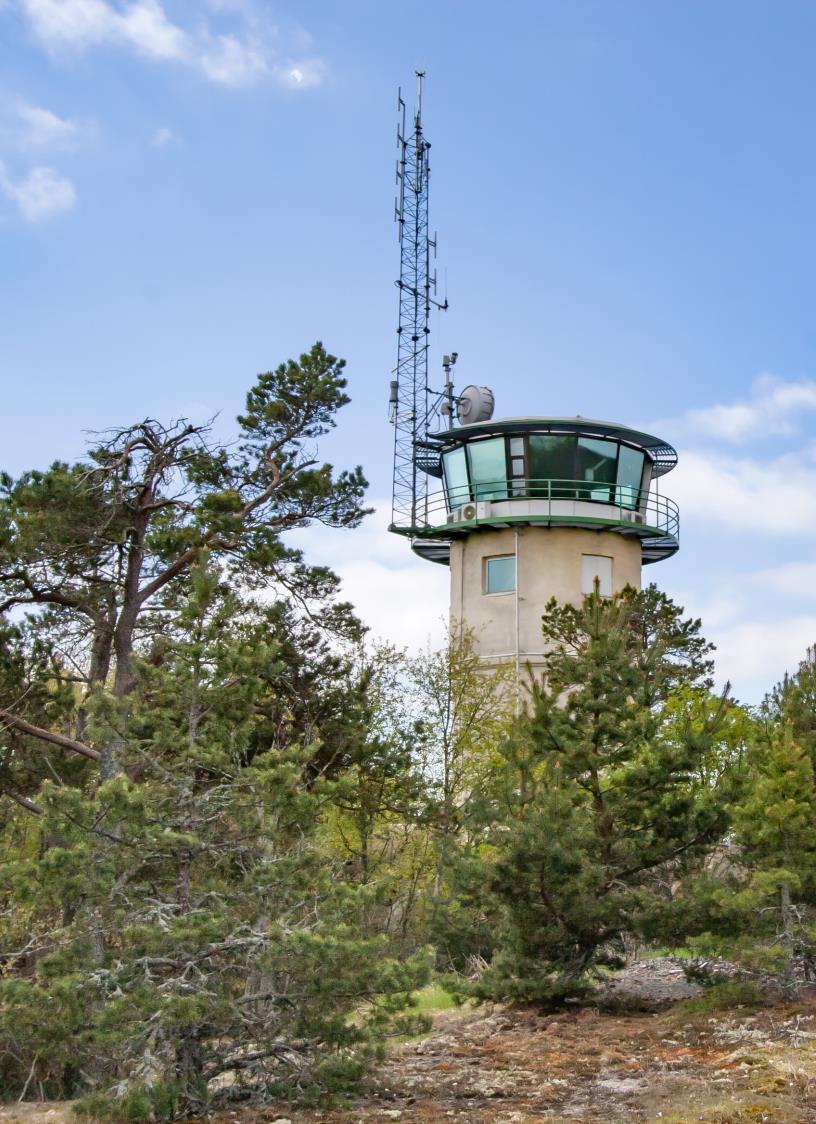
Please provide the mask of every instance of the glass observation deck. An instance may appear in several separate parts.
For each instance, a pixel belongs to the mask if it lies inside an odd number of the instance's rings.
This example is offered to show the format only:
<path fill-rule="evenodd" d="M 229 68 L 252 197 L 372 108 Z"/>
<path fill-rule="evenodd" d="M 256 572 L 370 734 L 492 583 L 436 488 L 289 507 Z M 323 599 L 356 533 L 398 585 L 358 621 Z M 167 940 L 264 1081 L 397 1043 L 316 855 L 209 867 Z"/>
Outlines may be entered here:
<path fill-rule="evenodd" d="M 442 487 L 421 500 L 408 526 L 391 529 L 411 536 L 415 552 L 431 560 L 448 563 L 451 540 L 474 532 L 479 526 L 504 527 L 523 525 L 568 526 L 611 531 L 640 539 L 644 564 L 658 561 L 675 553 L 679 545 L 679 512 L 676 504 L 658 491 L 654 481 L 674 467 L 678 458 L 673 447 L 648 434 L 609 423 L 577 418 L 529 418 L 501 420 L 460 427 L 432 436 L 433 445 L 422 458 L 425 471 L 441 480 Z"/>

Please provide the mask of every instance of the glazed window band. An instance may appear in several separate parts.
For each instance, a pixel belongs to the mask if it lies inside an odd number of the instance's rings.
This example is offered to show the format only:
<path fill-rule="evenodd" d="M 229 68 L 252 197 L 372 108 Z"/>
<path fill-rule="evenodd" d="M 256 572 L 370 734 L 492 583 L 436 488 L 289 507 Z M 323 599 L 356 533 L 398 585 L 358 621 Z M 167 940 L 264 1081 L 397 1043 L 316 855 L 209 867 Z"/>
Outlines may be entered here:
<path fill-rule="evenodd" d="M 450 510 L 470 501 L 522 498 L 576 499 L 617 505 L 633 509 L 637 507 L 641 490 L 648 487 L 648 466 L 643 452 L 617 441 L 570 434 L 531 434 L 527 436 L 499 436 L 472 441 L 443 453 L 444 480 Z"/>

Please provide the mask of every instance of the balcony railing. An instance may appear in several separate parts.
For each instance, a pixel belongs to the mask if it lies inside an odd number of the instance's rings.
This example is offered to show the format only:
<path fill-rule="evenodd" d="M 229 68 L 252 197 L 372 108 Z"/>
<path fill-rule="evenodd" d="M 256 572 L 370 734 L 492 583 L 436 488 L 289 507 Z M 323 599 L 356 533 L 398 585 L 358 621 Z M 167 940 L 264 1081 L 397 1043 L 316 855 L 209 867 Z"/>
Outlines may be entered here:
<path fill-rule="evenodd" d="M 674 501 L 663 495 L 630 486 L 583 480 L 515 478 L 478 483 L 439 491 L 428 496 L 416 513 L 415 526 L 408 533 L 426 535 L 445 530 L 452 531 L 480 522 L 525 521 L 536 523 L 581 523 L 605 525 L 613 524 L 622 530 L 630 530 L 645 539 L 660 536 L 677 540 L 679 531 L 679 509 Z"/>

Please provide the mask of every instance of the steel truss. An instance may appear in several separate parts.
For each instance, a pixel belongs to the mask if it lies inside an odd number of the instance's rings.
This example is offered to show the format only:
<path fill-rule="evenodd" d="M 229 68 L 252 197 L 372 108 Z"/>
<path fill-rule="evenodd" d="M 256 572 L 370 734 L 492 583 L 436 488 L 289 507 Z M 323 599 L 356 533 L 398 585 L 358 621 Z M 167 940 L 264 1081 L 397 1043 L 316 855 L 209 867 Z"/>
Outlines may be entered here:
<path fill-rule="evenodd" d="M 428 446 L 427 437 L 438 403 L 439 394 L 431 394 L 428 385 L 428 360 L 431 307 L 447 309 L 447 299 L 442 304 L 436 300 L 436 270 L 431 271 L 431 263 L 436 253 L 436 237 L 431 238 L 428 224 L 429 144 L 424 137 L 422 127 L 422 88 L 424 72 L 417 71 L 417 105 L 412 128 L 406 129 L 406 107 L 400 93 L 398 97 L 399 124 L 398 128 L 397 197 L 395 211 L 400 247 L 398 354 L 391 389 L 391 417 L 395 430 L 392 520 L 393 529 L 412 528 L 427 524 L 428 474 L 439 475 L 439 456 Z"/>

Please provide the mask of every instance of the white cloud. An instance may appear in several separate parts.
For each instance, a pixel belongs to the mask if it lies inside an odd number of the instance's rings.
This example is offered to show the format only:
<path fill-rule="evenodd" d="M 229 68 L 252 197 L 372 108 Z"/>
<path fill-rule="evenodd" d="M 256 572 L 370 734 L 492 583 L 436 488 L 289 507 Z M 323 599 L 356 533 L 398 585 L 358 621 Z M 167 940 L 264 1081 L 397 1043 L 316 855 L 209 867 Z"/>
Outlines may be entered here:
<path fill-rule="evenodd" d="M 308 561 L 328 565 L 342 580 L 341 597 L 354 605 L 359 616 L 369 628 L 373 638 L 384 639 L 398 646 L 417 650 L 425 646 L 430 638 L 434 645 L 444 640 L 449 602 L 449 568 L 420 559 L 413 554 L 406 539 L 388 532 L 387 527 L 390 520 L 390 504 L 382 500 L 360 528 L 349 531 L 333 530 L 317 525 L 298 533 L 297 545 L 303 548 Z"/>
<path fill-rule="evenodd" d="M 2 95 L 0 99 L 0 144 L 5 151 L 29 155 L 70 151 L 76 148 L 83 136 L 91 128 L 88 122 L 83 123 L 61 116 L 49 108 L 31 103 L 19 97 Z"/>
<path fill-rule="evenodd" d="M 813 603 L 816 598 L 816 563 L 793 562 L 746 571 L 739 571 L 737 560 L 732 570 L 712 570 L 709 566 L 694 576 L 700 580 L 693 589 L 672 590 L 672 599 L 685 607 L 688 616 L 701 617 L 703 634 L 716 645 L 715 659 L 719 684 L 730 680 L 738 698 L 755 704 L 780 680 L 786 671 L 794 671 L 805 655 L 806 649 L 816 641 L 816 614 Z M 660 585 L 660 576 L 654 575 Z"/>
<path fill-rule="evenodd" d="M 48 109 L 23 102 L 17 104 L 17 116 L 22 125 L 23 133 L 22 140 L 27 147 L 51 149 L 70 147 L 75 143 L 79 128 L 76 123 L 60 116 Z"/>
<path fill-rule="evenodd" d="M 115 26 L 124 41 L 133 45 L 137 50 L 157 59 L 183 59 L 188 55 L 189 47 L 187 34 L 168 20 L 161 5 L 155 0 L 141 0 L 128 6 L 121 15 L 114 14 Z"/>
<path fill-rule="evenodd" d="M 798 600 L 809 600 L 816 599 L 816 563 L 808 562 L 794 561 L 757 571 L 749 576 L 751 583 L 759 589 L 772 592 L 776 594 Z"/>
<path fill-rule="evenodd" d="M 66 44 L 76 44 L 101 43 L 111 34 L 112 14 L 104 0 L 20 0 L 20 5 L 29 22 L 34 33 L 46 46 L 53 47 Z"/>
<path fill-rule="evenodd" d="M 15 180 L 8 175 L 4 166 L 0 163 L 0 189 L 9 199 L 13 201 L 26 221 L 33 223 L 61 212 L 69 210 L 76 204 L 76 193 L 72 182 L 60 174 L 53 168 L 46 166 L 39 166 L 31 169 L 23 179 Z"/>
<path fill-rule="evenodd" d="M 785 672 L 794 672 L 805 657 L 806 651 L 816 640 L 816 616 L 806 614 L 764 621 L 744 621 L 711 633 L 711 639 L 717 644 L 716 663 L 722 678 L 731 680 L 737 696 L 751 702 L 757 702 L 781 680 Z"/>
<path fill-rule="evenodd" d="M 213 81 L 227 85 L 241 85 L 252 81 L 268 69 L 268 62 L 264 51 L 257 42 L 249 41 L 243 42 L 232 35 L 220 35 L 213 37 L 207 36 L 202 44 L 199 56 L 199 63 L 207 77 Z"/>
<path fill-rule="evenodd" d="M 788 434 L 794 432 L 802 412 L 816 410 L 816 381 L 809 379 L 788 381 L 766 373 L 754 380 L 749 399 L 729 404 L 716 404 L 710 407 L 690 411 L 684 416 L 692 428 L 699 433 L 735 443 L 765 435 Z"/>
<path fill-rule="evenodd" d="M 82 47 L 110 42 L 127 43 L 148 56 L 164 59 L 181 59 L 187 51 L 187 34 L 170 22 L 158 0 L 136 0 L 119 10 L 104 0 L 19 0 L 34 33 L 47 48 L 54 49 L 67 46 Z"/>
<path fill-rule="evenodd" d="M 299 60 L 295 62 L 291 61 L 285 65 L 277 67 L 275 73 L 280 84 L 291 89 L 305 89 L 318 86 L 323 82 L 325 74 L 325 64 L 319 59 L 313 58 Z"/>
<path fill-rule="evenodd" d="M 30 103 L 19 97 L 0 95 L 0 157 L 6 156 L 7 162 L 0 159 L 0 192 L 13 202 L 26 220 L 32 222 L 72 208 L 77 201 L 73 182 L 52 166 L 38 163 L 47 157 L 74 150 L 89 131 L 92 123 L 78 123 L 43 106 Z"/>
<path fill-rule="evenodd" d="M 322 62 L 314 58 L 284 65 L 277 60 L 271 41 L 277 30 L 257 19 L 251 5 L 246 2 L 211 3 L 209 7 L 240 22 L 239 30 L 228 33 L 216 32 L 203 20 L 194 30 L 185 29 L 171 20 L 159 0 L 131 0 L 123 3 L 116 0 L 18 0 L 18 5 L 36 38 L 50 51 L 111 45 L 129 48 L 137 53 L 155 60 L 174 61 L 196 69 L 212 82 L 232 86 L 247 84 L 268 73 L 274 73 L 279 81 L 292 88 L 304 88 L 319 85 L 325 72 Z"/>
<path fill-rule="evenodd" d="M 205 0 L 206 6 L 211 10 L 215 12 L 222 12 L 239 13 L 250 23 L 257 24 L 258 22 L 253 4 L 253 0 Z M 277 31 L 277 28 L 273 25 L 269 25 L 271 30 Z"/>
<path fill-rule="evenodd" d="M 664 492 L 680 504 L 681 520 L 705 521 L 724 531 L 747 531 L 771 536 L 792 535 L 810 538 L 816 536 L 816 466 L 810 453 L 790 454 L 765 461 L 755 459 L 731 457 L 700 451 L 683 451 L 677 468 L 666 481 Z"/>
<path fill-rule="evenodd" d="M 160 148 L 164 148 L 175 140 L 175 136 L 171 129 L 165 127 L 161 127 L 154 132 L 151 143 L 155 147 Z"/>

